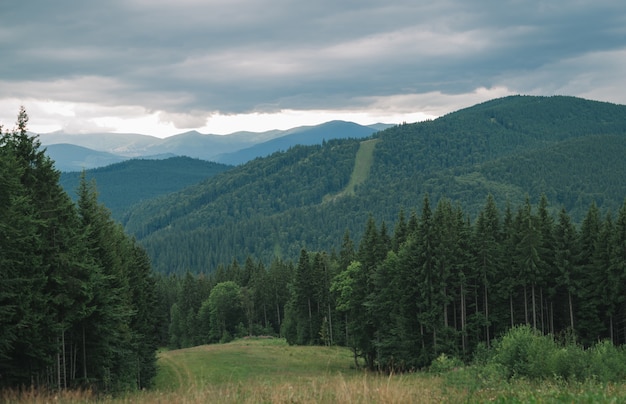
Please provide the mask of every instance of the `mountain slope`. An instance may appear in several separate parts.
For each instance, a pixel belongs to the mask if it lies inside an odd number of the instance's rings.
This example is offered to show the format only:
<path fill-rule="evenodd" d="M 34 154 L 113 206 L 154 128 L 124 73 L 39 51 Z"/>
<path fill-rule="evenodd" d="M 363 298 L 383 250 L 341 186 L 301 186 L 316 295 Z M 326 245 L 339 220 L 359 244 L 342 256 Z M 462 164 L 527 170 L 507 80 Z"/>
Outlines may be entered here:
<path fill-rule="evenodd" d="M 350 181 L 362 139 L 334 140 L 318 146 L 301 146 L 247 163 L 180 192 L 141 204 L 130 212 L 125 223 L 127 230 L 135 234 L 151 255 L 155 268 L 160 271 L 208 271 L 235 258 L 242 260 L 248 253 L 267 261 L 275 255 L 296 259 L 300 248 L 328 250 L 340 244 L 344 231 L 349 229 L 353 238 L 358 240 L 370 212 L 379 221 L 393 222 L 401 208 L 418 211 L 425 193 L 429 193 L 432 203 L 443 196 L 461 204 L 465 212 L 475 215 L 482 207 L 489 192 L 501 207 L 508 199 L 514 207 L 522 203 L 527 194 L 535 201 L 543 192 L 549 197 L 553 209 L 567 208 L 578 221 L 592 199 L 603 209 L 617 210 L 626 195 L 624 155 L 626 142 L 626 107 L 568 97 L 527 97 L 517 96 L 495 100 L 456 112 L 433 121 L 397 126 L 377 133 L 369 174 L 351 193 L 342 193 Z"/>
<path fill-rule="evenodd" d="M 222 163 L 227 164 L 236 165 L 244 163 L 258 157 L 265 157 L 277 151 L 284 151 L 296 145 L 307 145 L 322 144 L 324 141 L 336 138 L 363 138 L 369 136 L 378 131 L 376 129 L 349 122 L 341 121 L 332 121 L 320 125 L 309 127 L 302 127 L 289 131 L 283 136 L 243 149 L 237 151 L 216 156 L 215 160 Z"/>
<path fill-rule="evenodd" d="M 84 171 L 88 181 L 95 180 L 101 202 L 110 209 L 114 218 L 121 220 L 126 212 L 133 204 L 162 195 L 180 190 L 188 186 L 198 183 L 219 173 L 229 170 L 232 166 L 185 157 L 175 157 L 163 160 L 155 160 L 133 159 L 104 167 Z M 75 193 L 79 185 L 82 173 L 76 172 L 64 172 L 61 176 L 60 183 L 67 192 L 75 199 Z"/>
<path fill-rule="evenodd" d="M 79 171 L 112 164 L 126 160 L 126 158 L 106 152 L 97 151 L 84 147 L 68 144 L 54 144 L 46 147 L 46 154 L 55 161 L 55 167 L 59 170 L 64 172 L 75 171 Z"/>
<path fill-rule="evenodd" d="M 161 139 L 151 136 L 137 134 L 123 133 L 103 133 L 81 134 L 68 134 L 61 132 L 53 132 L 39 135 L 39 139 L 44 146 L 65 143 L 114 154 L 125 157 L 135 157 L 142 154 L 142 152 L 156 144 L 160 143 Z M 159 153 L 150 153 L 154 155 Z"/>

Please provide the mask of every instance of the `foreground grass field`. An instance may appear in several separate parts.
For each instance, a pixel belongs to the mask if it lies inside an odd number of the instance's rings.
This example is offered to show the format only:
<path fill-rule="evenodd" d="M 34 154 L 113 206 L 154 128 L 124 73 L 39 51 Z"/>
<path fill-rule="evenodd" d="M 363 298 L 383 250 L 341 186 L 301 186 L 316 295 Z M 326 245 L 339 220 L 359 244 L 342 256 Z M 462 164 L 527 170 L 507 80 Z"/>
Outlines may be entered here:
<path fill-rule="evenodd" d="M 349 349 L 333 347 L 294 347 L 279 339 L 241 339 L 228 344 L 203 346 L 159 353 L 159 371 L 154 389 L 115 397 L 95 397 L 88 393 L 67 392 L 43 394 L 39 392 L 29 392 L 20 394 L 0 393 L 0 402 L 57 403 L 216 403 L 408 403 L 517 402 L 521 403 L 550 402 L 587 403 L 626 402 L 626 384 L 603 384 L 592 382 L 574 384 L 562 382 L 529 382 L 522 380 L 507 382 L 484 371 L 479 372 L 471 368 L 458 369 L 439 375 L 420 373 L 400 375 L 378 375 L 356 369 Z"/>

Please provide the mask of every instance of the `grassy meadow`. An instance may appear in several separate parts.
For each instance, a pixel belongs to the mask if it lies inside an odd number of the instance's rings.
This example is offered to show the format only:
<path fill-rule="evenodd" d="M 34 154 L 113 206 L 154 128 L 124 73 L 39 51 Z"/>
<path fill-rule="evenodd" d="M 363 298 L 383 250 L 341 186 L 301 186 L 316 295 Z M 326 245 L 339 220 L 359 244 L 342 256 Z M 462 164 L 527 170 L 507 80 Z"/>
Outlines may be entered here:
<path fill-rule="evenodd" d="M 609 384 L 590 381 L 582 383 L 568 383 L 556 380 L 533 382 L 522 379 L 506 381 L 487 369 L 457 368 L 438 374 L 423 372 L 399 375 L 380 375 L 356 369 L 350 350 L 336 347 L 303 347 L 289 346 L 283 339 L 240 339 L 227 344 L 208 345 L 159 353 L 159 371 L 153 389 L 114 397 L 95 396 L 88 392 L 54 392 L 46 393 L 31 391 L 20 393 L 0 392 L 0 402 L 17 403 L 83 403 L 87 402 L 110 403 L 346 403 L 413 403 L 514 402 L 525 403 L 550 402 L 587 403 L 610 402 L 626 402 L 626 384 Z"/>

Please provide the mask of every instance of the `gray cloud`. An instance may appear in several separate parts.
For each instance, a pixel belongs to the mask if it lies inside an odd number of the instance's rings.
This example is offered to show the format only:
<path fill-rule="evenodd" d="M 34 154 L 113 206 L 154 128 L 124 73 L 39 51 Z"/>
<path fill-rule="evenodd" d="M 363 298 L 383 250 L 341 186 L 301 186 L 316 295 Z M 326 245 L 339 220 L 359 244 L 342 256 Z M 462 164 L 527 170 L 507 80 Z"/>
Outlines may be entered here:
<path fill-rule="evenodd" d="M 181 125 L 202 123 L 214 112 L 233 113 L 287 109 L 361 109 L 398 101 L 398 109 L 405 109 L 407 100 L 424 100 L 438 97 L 458 103 L 458 95 L 467 94 L 469 101 L 479 88 L 506 88 L 509 92 L 547 94 L 564 93 L 626 103 L 626 93 L 614 90 L 626 84 L 622 73 L 626 67 L 626 6 L 616 1 L 549 2 L 540 0 L 481 1 L 445 0 L 434 2 L 391 0 L 363 0 L 306 2 L 291 0 L 144 0 L 89 2 L 78 0 L 3 0 L 0 5 L 0 98 L 41 99 L 80 103 L 96 103 L 111 107 L 122 105 L 160 112 L 161 119 Z"/>

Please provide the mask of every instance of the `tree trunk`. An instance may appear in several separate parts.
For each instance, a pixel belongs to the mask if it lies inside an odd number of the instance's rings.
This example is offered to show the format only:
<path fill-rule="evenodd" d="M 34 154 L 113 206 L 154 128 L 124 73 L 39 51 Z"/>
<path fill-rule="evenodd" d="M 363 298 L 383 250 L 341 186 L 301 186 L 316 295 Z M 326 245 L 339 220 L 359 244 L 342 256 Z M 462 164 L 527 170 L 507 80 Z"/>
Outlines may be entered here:
<path fill-rule="evenodd" d="M 530 289 L 531 296 L 533 304 L 533 327 L 536 331 L 537 327 L 537 316 L 535 298 L 535 284 L 533 283 L 531 288 Z"/>
<path fill-rule="evenodd" d="M 86 347 L 85 328 L 83 324 L 82 331 L 82 344 L 83 364 L 83 378 L 86 383 L 87 380 L 87 364 Z"/>
<path fill-rule="evenodd" d="M 484 290 L 484 301 L 485 323 L 485 329 L 486 341 L 487 347 L 490 347 L 490 335 L 489 316 L 487 286 L 486 281 L 485 279 Z"/>
<path fill-rule="evenodd" d="M 56 365 L 57 381 L 57 389 L 61 390 L 61 364 L 60 353 L 61 352 L 57 351 L 57 361 Z M 57 335 L 57 344 L 58 342 L 58 337 Z"/>
<path fill-rule="evenodd" d="M 457 310 L 457 304 L 455 299 L 453 302 L 453 328 L 456 330 L 458 330 Z"/>
<path fill-rule="evenodd" d="M 332 323 L 331 306 L 329 301 L 328 306 L 328 315 L 329 331 L 330 341 L 330 345 L 333 345 L 333 328 Z"/>
<path fill-rule="evenodd" d="M 541 285 L 539 288 L 539 304 L 541 308 L 541 310 L 539 313 L 540 318 L 541 322 L 541 334 L 544 334 L 545 336 L 545 330 L 543 318 L 543 288 Z"/>
<path fill-rule="evenodd" d="M 67 387 L 67 376 L 66 359 L 65 338 L 65 331 L 63 328 L 62 333 L 62 354 L 63 374 L 62 373 L 63 381 L 63 388 L 66 389 Z"/>
<path fill-rule="evenodd" d="M 345 331 L 346 345 L 349 345 L 349 336 L 348 327 L 349 329 L 348 322 L 348 315 L 346 311 L 345 316 Z"/>
<path fill-rule="evenodd" d="M 574 319 L 573 310 L 572 297 L 571 292 L 568 291 L 569 312 L 570 316 L 570 326 L 573 333 L 574 330 Z"/>
<path fill-rule="evenodd" d="M 510 316 L 511 326 L 512 329 L 514 326 L 514 318 L 513 299 L 513 295 L 511 291 L 509 294 Z"/>
<path fill-rule="evenodd" d="M 525 283 L 523 288 L 524 292 L 524 306 L 525 320 L 525 324 L 529 326 L 528 311 L 527 292 L 527 287 Z"/>
<path fill-rule="evenodd" d="M 277 320 L 279 333 L 279 337 L 282 337 L 281 332 L 281 323 L 280 310 L 280 306 L 277 302 L 276 304 Z"/>
<path fill-rule="evenodd" d="M 310 330 L 309 341 L 311 342 L 313 341 L 313 337 L 312 318 L 312 314 L 311 301 L 309 297 L 308 300 L 308 306 L 309 322 Z"/>
<path fill-rule="evenodd" d="M 447 293 L 446 286 L 444 286 L 444 291 L 443 289 L 444 297 L 443 311 L 444 317 L 444 326 L 447 328 L 449 325 L 448 316 L 448 312 Z"/>
<path fill-rule="evenodd" d="M 463 285 L 461 285 L 461 302 L 460 300 L 461 306 L 461 328 L 462 334 L 461 332 L 462 340 L 462 348 L 464 355 L 466 352 L 466 312 L 465 291 L 463 287 Z"/>

